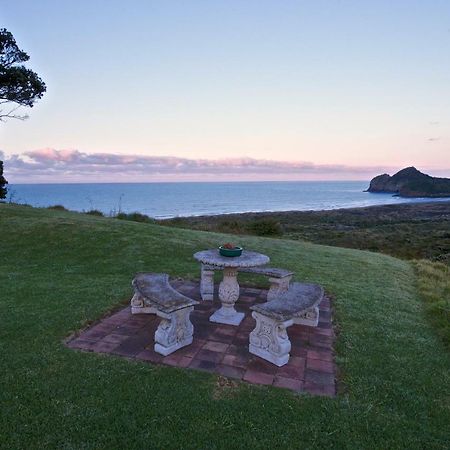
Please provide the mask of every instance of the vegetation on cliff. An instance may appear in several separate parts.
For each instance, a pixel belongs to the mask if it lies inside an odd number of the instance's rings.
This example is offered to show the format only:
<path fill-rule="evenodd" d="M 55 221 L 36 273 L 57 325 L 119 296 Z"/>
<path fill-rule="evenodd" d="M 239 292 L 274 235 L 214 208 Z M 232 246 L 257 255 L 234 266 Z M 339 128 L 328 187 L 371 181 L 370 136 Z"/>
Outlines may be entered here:
<path fill-rule="evenodd" d="M 450 179 L 446 178 L 442 178 L 432 177 L 419 171 L 414 167 L 409 167 L 399 171 L 395 175 L 391 176 L 387 174 L 383 174 L 376 177 L 371 180 L 368 192 L 377 193 L 393 193 L 403 197 L 450 197 Z"/>

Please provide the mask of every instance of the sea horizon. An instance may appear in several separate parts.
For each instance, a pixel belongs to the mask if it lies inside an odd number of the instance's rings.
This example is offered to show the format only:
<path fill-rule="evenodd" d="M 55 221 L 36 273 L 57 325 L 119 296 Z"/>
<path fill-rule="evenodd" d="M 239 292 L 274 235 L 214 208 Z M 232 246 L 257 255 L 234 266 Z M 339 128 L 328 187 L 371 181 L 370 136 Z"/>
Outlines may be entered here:
<path fill-rule="evenodd" d="M 141 182 L 143 181 L 135 182 L 130 181 L 108 182 L 63 182 L 39 182 L 27 183 L 23 182 L 19 183 L 9 183 L 8 186 L 35 185 L 96 185 L 100 184 L 103 185 L 116 184 L 120 185 L 127 184 L 207 184 L 230 183 L 332 183 L 363 182 L 370 183 L 370 180 L 351 179 L 339 180 L 340 179 L 332 180 L 323 179 L 325 180 L 288 180 L 235 180 L 205 181 L 179 180 L 181 181 L 172 180 L 162 181 L 149 181 Z"/>
<path fill-rule="evenodd" d="M 263 182 L 259 181 L 207 182 L 185 182 L 83 183 L 34 183 L 10 184 L 7 201 L 41 207 L 61 205 L 70 210 L 81 212 L 97 210 L 106 215 L 114 215 L 120 212 L 130 213 L 137 212 L 156 219 L 209 215 L 291 211 L 313 211 L 374 206 L 379 205 L 444 201 L 449 198 L 402 198 L 389 193 L 370 193 L 366 191 L 369 183 L 364 181 L 327 181 L 281 181 Z"/>

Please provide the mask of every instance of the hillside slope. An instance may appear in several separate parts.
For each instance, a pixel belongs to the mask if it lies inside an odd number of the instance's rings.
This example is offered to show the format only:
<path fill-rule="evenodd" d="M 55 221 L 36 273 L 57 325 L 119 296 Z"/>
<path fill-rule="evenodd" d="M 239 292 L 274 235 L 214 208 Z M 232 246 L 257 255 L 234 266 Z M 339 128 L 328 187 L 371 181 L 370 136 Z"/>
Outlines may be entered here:
<path fill-rule="evenodd" d="M 423 308 L 416 294 L 414 271 L 408 263 L 391 257 L 372 253 L 289 241 L 244 237 L 238 239 L 244 246 L 271 255 L 273 264 L 295 270 L 297 279 L 322 283 L 335 297 L 335 317 L 339 333 L 336 351 L 342 381 L 341 394 L 335 399 L 301 396 L 279 389 L 243 385 L 217 396 L 216 375 L 132 362 L 119 358 L 72 351 L 61 343 L 65 337 L 131 297 L 130 280 L 136 271 L 165 271 L 173 276 L 198 277 L 199 269 L 191 254 L 229 240 L 229 236 L 46 210 L 0 204 L 0 319 L 0 405 L 0 447 L 5 448 L 295 448 L 444 448 L 448 442 L 449 408 L 444 393 L 450 391 L 450 360 L 423 314 Z"/>

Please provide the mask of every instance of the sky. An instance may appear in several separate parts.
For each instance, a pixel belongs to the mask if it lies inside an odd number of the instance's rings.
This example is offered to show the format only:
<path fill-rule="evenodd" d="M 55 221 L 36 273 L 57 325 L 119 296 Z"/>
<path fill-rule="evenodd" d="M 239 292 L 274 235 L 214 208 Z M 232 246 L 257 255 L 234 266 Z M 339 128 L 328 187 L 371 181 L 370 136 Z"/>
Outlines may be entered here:
<path fill-rule="evenodd" d="M 450 0 L 347 1 L 343 0 L 288 1 L 220 1 L 210 0 L 156 1 L 74 0 L 0 1 L 0 25 L 13 33 L 20 47 L 31 56 L 27 65 L 38 73 L 47 84 L 47 94 L 31 109 L 23 109 L 29 120 L 0 122 L 0 155 L 5 161 L 5 174 L 10 182 L 78 182 L 137 181 L 369 179 L 382 172 L 392 173 L 411 164 L 432 175 L 450 177 Z"/>

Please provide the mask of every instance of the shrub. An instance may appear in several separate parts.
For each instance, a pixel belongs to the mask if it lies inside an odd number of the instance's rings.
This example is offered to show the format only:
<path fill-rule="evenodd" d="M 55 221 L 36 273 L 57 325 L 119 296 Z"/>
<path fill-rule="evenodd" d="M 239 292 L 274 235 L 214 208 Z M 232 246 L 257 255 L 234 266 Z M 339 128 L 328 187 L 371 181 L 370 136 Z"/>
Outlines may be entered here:
<path fill-rule="evenodd" d="M 62 211 L 67 211 L 69 210 L 62 205 L 54 205 L 52 206 L 48 206 L 47 209 Z"/>
<path fill-rule="evenodd" d="M 241 223 L 239 221 L 230 219 L 226 219 L 219 222 L 218 227 L 219 230 L 224 233 L 241 234 L 245 233 Z"/>
<path fill-rule="evenodd" d="M 127 214 L 128 213 L 120 213 L 115 216 L 117 219 L 121 220 L 125 220 L 138 222 L 147 223 L 153 223 L 154 221 L 155 220 L 146 215 L 136 212 L 135 212 Z"/>
<path fill-rule="evenodd" d="M 256 220 L 252 222 L 248 225 L 249 231 L 253 234 L 260 236 L 279 236 L 283 234 L 282 226 L 279 222 L 273 219 L 267 218 L 269 219 L 264 219 Z"/>
<path fill-rule="evenodd" d="M 104 216 L 104 214 L 100 211 L 95 209 L 91 209 L 93 210 L 90 210 L 84 213 L 86 214 L 96 216 Z"/>

